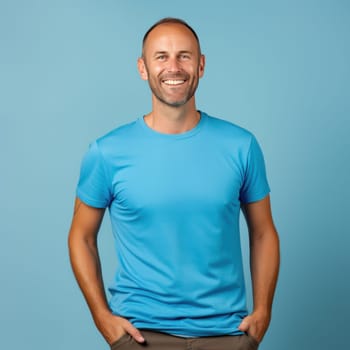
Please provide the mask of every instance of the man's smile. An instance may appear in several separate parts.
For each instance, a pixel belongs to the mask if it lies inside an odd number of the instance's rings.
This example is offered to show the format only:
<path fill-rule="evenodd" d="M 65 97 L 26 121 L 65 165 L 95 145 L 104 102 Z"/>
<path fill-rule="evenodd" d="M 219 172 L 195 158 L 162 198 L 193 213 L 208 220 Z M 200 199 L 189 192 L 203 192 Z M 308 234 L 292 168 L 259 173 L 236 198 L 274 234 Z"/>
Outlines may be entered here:
<path fill-rule="evenodd" d="M 171 86 L 179 85 L 183 84 L 186 80 L 172 80 L 168 79 L 170 80 L 163 80 L 162 82 L 167 85 L 173 85 Z"/>

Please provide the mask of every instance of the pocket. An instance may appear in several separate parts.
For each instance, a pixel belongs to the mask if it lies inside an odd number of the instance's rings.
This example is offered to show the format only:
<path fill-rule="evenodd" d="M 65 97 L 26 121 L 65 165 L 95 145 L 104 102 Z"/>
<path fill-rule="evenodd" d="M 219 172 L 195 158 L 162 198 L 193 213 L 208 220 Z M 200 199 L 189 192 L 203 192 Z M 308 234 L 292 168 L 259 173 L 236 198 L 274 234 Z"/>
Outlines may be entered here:
<path fill-rule="evenodd" d="M 111 350 L 113 350 L 117 349 L 123 344 L 127 342 L 130 336 L 128 333 L 126 333 L 124 334 L 114 342 L 110 345 Z"/>
<path fill-rule="evenodd" d="M 250 335 L 246 333 L 245 336 L 245 337 L 251 346 L 250 349 L 258 349 L 259 345 L 259 343 L 255 338 Z"/>

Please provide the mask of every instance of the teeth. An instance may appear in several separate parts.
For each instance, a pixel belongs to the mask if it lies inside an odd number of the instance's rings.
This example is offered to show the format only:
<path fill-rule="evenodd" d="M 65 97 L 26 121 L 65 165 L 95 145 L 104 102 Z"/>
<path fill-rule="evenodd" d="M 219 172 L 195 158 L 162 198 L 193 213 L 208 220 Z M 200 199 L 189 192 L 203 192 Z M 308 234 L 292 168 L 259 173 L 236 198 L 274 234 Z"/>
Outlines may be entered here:
<path fill-rule="evenodd" d="M 168 85 L 177 85 L 181 84 L 185 82 L 185 80 L 165 80 L 164 83 Z"/>

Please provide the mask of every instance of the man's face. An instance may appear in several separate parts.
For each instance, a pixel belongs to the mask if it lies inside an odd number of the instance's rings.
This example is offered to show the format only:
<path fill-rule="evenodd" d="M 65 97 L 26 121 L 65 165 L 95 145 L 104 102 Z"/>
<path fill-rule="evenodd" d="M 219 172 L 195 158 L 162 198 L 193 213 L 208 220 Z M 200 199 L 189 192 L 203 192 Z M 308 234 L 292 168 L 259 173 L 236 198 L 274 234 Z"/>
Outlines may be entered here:
<path fill-rule="evenodd" d="M 203 77 L 204 69 L 204 56 L 200 54 L 198 44 L 192 32 L 187 28 L 180 24 L 162 24 L 151 31 L 145 43 L 143 51 L 143 57 L 139 59 L 138 66 L 141 76 L 144 80 L 148 80 L 150 87 L 155 98 L 160 102 L 173 107 L 178 107 L 184 105 L 193 97 L 198 85 L 199 78 Z"/>

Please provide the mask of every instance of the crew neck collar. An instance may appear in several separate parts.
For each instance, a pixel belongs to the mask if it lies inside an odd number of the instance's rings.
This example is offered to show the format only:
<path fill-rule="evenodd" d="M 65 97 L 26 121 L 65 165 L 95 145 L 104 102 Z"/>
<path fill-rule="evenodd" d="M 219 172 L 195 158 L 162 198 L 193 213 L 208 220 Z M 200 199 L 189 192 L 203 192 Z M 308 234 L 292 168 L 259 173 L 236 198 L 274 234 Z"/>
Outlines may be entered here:
<path fill-rule="evenodd" d="M 157 131 L 153 129 L 147 125 L 144 118 L 144 114 L 142 117 L 138 118 L 139 123 L 142 127 L 148 134 L 160 137 L 171 139 L 178 139 L 190 137 L 198 133 L 202 127 L 205 122 L 206 118 L 206 114 L 200 111 L 198 111 L 200 114 L 200 118 L 197 124 L 191 129 L 187 131 L 180 133 L 172 134 L 164 133 Z"/>

